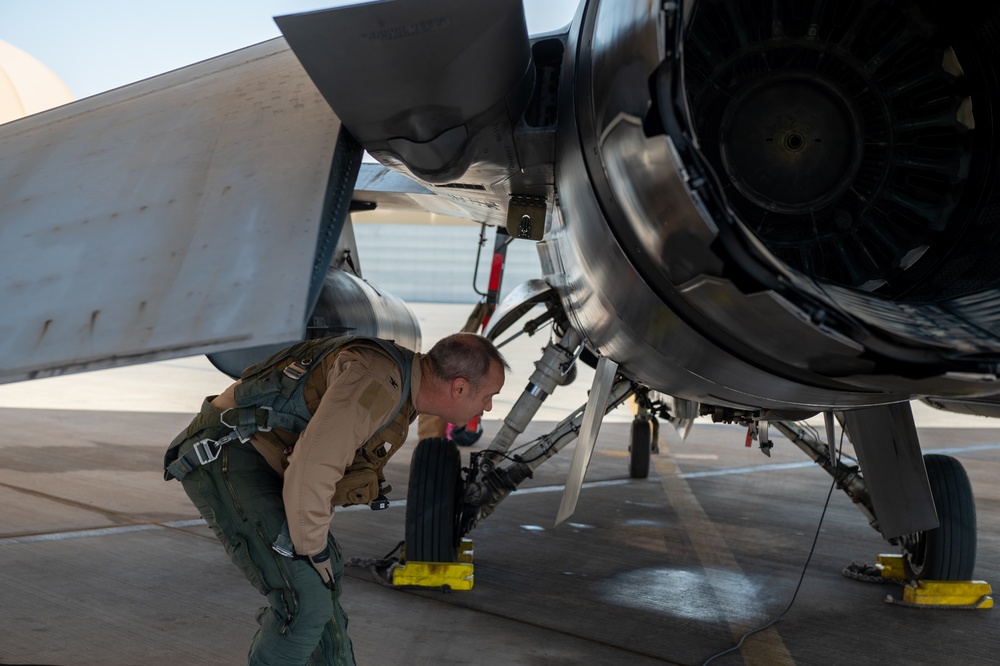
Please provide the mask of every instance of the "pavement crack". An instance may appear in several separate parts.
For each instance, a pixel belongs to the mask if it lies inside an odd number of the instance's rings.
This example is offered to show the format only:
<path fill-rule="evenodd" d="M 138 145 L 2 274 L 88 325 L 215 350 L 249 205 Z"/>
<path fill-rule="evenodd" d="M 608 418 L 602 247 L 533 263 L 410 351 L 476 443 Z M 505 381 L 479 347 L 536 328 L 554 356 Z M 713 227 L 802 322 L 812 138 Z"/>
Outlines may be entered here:
<path fill-rule="evenodd" d="M 0 482 L 0 487 L 35 497 L 89 511 L 102 515 L 118 527 L 157 527 L 216 542 L 215 536 L 202 535 L 179 528 L 171 524 L 176 521 L 153 521 L 130 514 L 111 510 L 59 496 L 7 483 Z M 0 535 L 0 541 L 11 539 L 20 539 L 50 535 L 54 536 L 59 534 L 97 532 L 110 529 L 106 526 L 100 526 L 68 531 L 64 530 L 49 532 L 29 532 L 13 534 Z"/>
<path fill-rule="evenodd" d="M 14 491 L 45 499 L 65 505 L 90 511 L 101 514 L 117 523 L 126 524 L 132 524 L 139 522 L 135 516 L 107 509 L 97 506 L 27 488 L 13 485 L 8 483 L 0 482 L 0 487 L 6 488 Z"/>

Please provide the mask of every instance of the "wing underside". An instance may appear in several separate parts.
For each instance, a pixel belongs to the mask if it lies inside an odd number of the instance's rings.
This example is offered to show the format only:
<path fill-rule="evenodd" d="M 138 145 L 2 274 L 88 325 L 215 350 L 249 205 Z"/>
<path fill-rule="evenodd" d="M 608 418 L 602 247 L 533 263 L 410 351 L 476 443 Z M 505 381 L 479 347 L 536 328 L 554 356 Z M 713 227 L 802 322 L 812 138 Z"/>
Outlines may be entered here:
<path fill-rule="evenodd" d="M 0 126 L 0 201 L 5 202 L 0 219 L 0 297 L 5 306 L 0 316 L 0 382 L 4 382 L 299 339 L 304 329 L 310 282 L 340 123 L 280 38 Z"/>

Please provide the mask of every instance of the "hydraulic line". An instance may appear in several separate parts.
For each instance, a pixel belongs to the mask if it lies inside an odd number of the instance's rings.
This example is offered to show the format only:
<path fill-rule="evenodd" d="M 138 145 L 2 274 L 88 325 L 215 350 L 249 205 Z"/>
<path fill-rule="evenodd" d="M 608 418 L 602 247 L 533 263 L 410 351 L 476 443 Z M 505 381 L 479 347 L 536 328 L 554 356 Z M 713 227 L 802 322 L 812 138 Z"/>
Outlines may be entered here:
<path fill-rule="evenodd" d="M 498 463 L 516 439 L 525 429 L 533 418 L 544 401 L 560 384 L 577 357 L 576 350 L 581 347 L 582 337 L 575 329 L 569 328 L 558 342 L 550 342 L 546 347 L 540 360 L 535 363 L 535 370 L 529 379 L 528 384 L 505 419 L 503 425 L 484 454 L 485 459 Z"/>
<path fill-rule="evenodd" d="M 879 524 L 874 512 L 867 486 L 858 467 L 854 465 L 848 465 L 835 458 L 831 458 L 832 442 L 827 445 L 812 438 L 792 423 L 783 421 L 772 421 L 772 424 L 790 440 L 806 453 L 809 457 L 833 477 L 836 487 L 844 491 L 865 515 L 873 528 L 879 531 Z"/>
<path fill-rule="evenodd" d="M 502 466 L 485 455 L 488 451 L 473 455 L 464 501 L 473 512 L 465 517 L 466 532 L 481 520 L 494 511 L 497 505 L 514 490 L 525 479 L 531 477 L 534 470 L 577 438 L 585 412 L 583 405 L 557 425 L 551 432 L 535 440 L 532 446 L 523 453 L 510 459 L 509 465 Z M 620 378 L 612 385 L 605 414 L 622 404 L 635 392 L 636 386 L 631 380 Z"/>

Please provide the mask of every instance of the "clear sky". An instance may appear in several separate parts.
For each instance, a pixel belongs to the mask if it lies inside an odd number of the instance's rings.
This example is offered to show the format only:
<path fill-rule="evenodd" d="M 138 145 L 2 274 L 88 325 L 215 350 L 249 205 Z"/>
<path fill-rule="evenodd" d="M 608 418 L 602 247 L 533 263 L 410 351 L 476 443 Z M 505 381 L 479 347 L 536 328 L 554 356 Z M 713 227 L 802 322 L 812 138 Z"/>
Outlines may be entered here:
<path fill-rule="evenodd" d="M 349 0 L 166 0 L 154 3 L 147 0 L 0 0 L 0 38 L 37 58 L 63 80 L 78 99 L 279 36 L 273 16 L 357 3 Z M 537 33 L 558 29 L 570 22 L 579 0 L 523 0 L 530 33 Z"/>

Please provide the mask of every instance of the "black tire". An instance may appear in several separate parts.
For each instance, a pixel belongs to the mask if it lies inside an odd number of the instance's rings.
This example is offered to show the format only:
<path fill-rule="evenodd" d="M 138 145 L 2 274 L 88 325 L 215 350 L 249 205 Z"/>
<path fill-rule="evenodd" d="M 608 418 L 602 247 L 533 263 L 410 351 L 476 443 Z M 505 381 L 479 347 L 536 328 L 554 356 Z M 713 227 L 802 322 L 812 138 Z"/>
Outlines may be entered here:
<path fill-rule="evenodd" d="M 632 423 L 630 431 L 629 460 L 629 476 L 634 479 L 644 479 L 648 477 L 650 465 L 652 434 L 651 422 L 645 417 L 636 417 Z"/>
<path fill-rule="evenodd" d="M 903 559 L 908 579 L 927 580 L 963 581 L 972 580 L 975 564 L 977 537 L 976 517 L 973 493 L 967 474 L 959 461 L 949 456 L 931 454 L 923 456 L 940 525 L 935 529 L 922 532 L 906 537 L 903 544 Z"/>
<path fill-rule="evenodd" d="M 412 457 L 407 496 L 405 540 L 405 554 L 407 560 L 425 562 L 457 562 L 459 541 L 458 511 L 460 507 L 459 494 L 461 490 L 461 458 L 457 445 L 447 438 L 429 438 L 419 442 Z"/>

